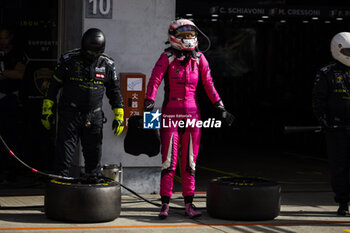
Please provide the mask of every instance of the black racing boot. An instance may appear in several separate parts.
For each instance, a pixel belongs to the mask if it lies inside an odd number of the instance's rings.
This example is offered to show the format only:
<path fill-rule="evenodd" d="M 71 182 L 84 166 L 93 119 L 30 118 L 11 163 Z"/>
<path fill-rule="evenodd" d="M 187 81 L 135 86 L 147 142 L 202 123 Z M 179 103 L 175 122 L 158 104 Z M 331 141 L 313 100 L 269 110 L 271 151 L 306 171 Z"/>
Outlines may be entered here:
<path fill-rule="evenodd" d="M 348 214 L 349 212 L 348 207 L 348 203 L 346 202 L 342 202 L 344 203 L 339 203 L 339 207 L 337 211 L 337 215 L 340 216 L 344 216 Z"/>

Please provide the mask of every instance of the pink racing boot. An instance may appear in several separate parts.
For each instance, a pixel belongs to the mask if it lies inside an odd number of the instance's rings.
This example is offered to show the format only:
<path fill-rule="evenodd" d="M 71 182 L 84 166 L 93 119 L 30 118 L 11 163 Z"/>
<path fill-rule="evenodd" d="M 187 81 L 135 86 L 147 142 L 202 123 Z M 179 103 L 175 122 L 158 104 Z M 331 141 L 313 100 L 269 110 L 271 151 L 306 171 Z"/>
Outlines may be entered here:
<path fill-rule="evenodd" d="M 169 204 L 164 203 L 163 205 L 162 203 L 161 209 L 159 215 L 158 215 L 160 219 L 164 219 L 168 217 L 169 205 Z"/>
<path fill-rule="evenodd" d="M 189 218 L 194 218 L 199 217 L 203 214 L 199 211 L 197 211 L 195 206 L 191 203 L 187 203 L 185 206 L 185 215 L 191 217 Z"/>

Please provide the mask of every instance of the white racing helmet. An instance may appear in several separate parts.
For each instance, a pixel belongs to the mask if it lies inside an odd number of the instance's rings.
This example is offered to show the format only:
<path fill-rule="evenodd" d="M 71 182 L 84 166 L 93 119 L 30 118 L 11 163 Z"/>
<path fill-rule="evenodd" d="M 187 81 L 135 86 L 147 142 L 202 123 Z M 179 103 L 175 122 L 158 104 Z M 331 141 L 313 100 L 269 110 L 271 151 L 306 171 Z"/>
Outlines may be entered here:
<path fill-rule="evenodd" d="M 340 32 L 333 37 L 331 41 L 331 45 L 330 47 L 333 58 L 338 61 L 345 65 L 350 67 L 350 33 L 348 32 Z"/>
<path fill-rule="evenodd" d="M 172 21 L 169 27 L 168 34 L 168 38 L 171 46 L 176 49 L 179 50 L 185 50 L 190 51 L 195 49 L 198 44 L 197 37 L 197 28 L 193 22 L 189 20 L 185 19 L 178 19 L 173 21 Z M 194 37 L 195 38 L 187 39 L 183 38 L 179 37 L 179 36 L 184 33 L 192 33 Z"/>

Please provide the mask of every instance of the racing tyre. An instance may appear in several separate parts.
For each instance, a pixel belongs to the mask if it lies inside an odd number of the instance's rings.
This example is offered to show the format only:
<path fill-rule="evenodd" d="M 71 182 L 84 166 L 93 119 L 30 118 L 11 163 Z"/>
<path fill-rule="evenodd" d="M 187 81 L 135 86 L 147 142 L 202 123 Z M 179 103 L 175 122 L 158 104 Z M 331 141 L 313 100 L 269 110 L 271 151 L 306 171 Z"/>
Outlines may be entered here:
<path fill-rule="evenodd" d="M 281 196 L 280 197 L 281 186 L 272 181 L 257 178 L 231 177 L 221 177 L 212 180 L 209 185 L 207 192 L 207 211 L 209 215 L 215 218 L 235 220 L 247 220 L 251 221 L 260 220 L 271 220 L 278 216 L 280 212 L 280 208 Z"/>
<path fill-rule="evenodd" d="M 56 220 L 71 222 L 81 222 L 86 223 L 111 221 L 119 217 L 121 208 L 121 188 L 118 182 L 113 181 L 97 184 L 93 184 L 67 183 L 56 180 L 52 180 L 46 185 L 45 196 L 45 213 L 48 218 Z"/>

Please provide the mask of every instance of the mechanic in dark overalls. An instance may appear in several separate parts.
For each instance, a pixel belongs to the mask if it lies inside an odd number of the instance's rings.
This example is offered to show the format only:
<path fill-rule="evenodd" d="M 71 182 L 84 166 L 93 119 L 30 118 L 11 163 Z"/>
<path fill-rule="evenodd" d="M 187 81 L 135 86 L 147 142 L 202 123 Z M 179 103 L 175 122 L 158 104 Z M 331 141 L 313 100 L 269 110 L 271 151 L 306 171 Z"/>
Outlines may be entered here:
<path fill-rule="evenodd" d="M 46 97 L 43 102 L 42 115 L 42 123 L 47 130 L 51 129 L 53 121 L 53 116 L 52 107 L 56 101 L 57 92 L 61 89 L 58 106 L 58 118 L 55 169 L 55 173 L 64 176 L 69 176 L 69 170 L 79 139 L 81 140 L 82 150 L 85 162 L 85 175 L 88 177 L 98 177 L 100 174 L 100 166 L 102 143 L 102 132 L 104 117 L 102 110 L 103 97 L 105 93 L 115 114 L 113 125 L 114 134 L 117 136 L 122 132 L 124 127 L 123 118 L 124 113 L 122 99 L 120 92 L 120 83 L 116 74 L 116 70 L 114 61 L 104 53 L 105 45 L 105 37 L 102 31 L 95 28 L 91 28 L 84 33 L 81 43 L 81 48 L 70 51 L 61 57 L 54 72 Z"/>
<path fill-rule="evenodd" d="M 337 214 L 343 216 L 348 214 L 348 204 L 350 191 L 349 174 L 350 142 L 350 131 L 345 128 L 335 129 L 330 128 L 333 126 L 350 126 L 350 37 L 350 33 L 346 32 L 342 32 L 335 35 L 331 42 L 331 52 L 335 61 L 324 67 L 317 73 L 315 83 L 313 90 L 313 107 L 315 113 L 326 132 L 327 149 L 331 175 L 331 182 L 332 188 L 335 194 L 335 200 L 339 205 Z"/>

